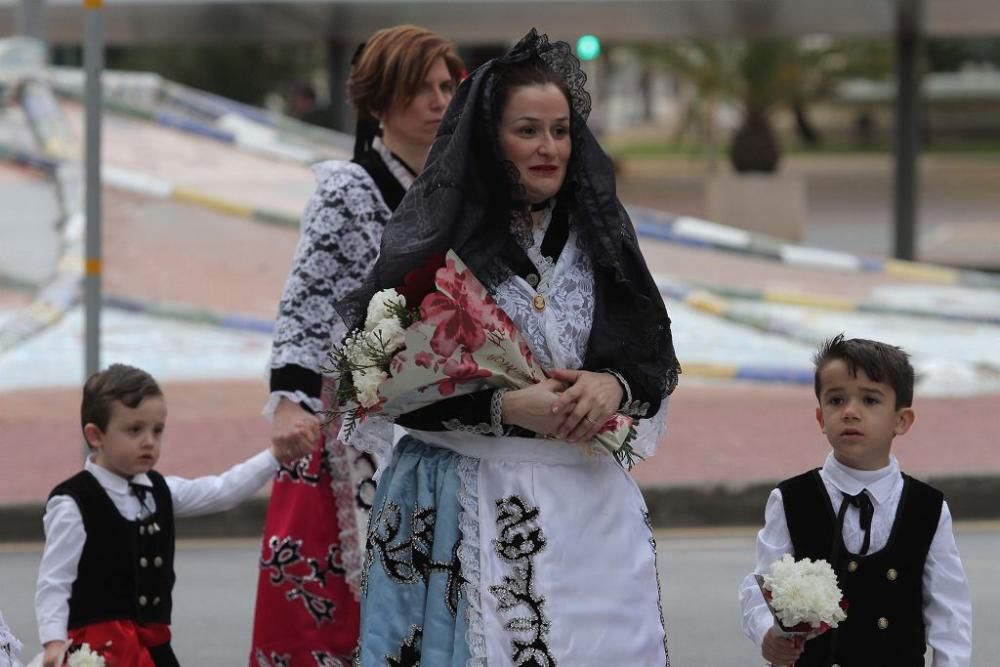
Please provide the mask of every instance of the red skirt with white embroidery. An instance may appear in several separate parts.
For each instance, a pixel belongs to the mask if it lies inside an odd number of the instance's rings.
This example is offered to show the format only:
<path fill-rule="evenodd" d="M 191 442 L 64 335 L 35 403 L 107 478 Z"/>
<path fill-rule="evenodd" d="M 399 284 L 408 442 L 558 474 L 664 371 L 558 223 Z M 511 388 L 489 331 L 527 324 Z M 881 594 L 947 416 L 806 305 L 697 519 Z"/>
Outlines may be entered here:
<path fill-rule="evenodd" d="M 358 639 L 360 619 L 359 602 L 363 543 L 374 484 L 371 478 L 376 468 L 372 456 L 358 452 L 329 436 L 340 428 L 338 423 L 327 425 L 326 433 L 311 455 L 279 469 L 272 488 L 263 537 L 250 662 L 254 667 L 298 667 L 303 666 L 348 667 Z"/>

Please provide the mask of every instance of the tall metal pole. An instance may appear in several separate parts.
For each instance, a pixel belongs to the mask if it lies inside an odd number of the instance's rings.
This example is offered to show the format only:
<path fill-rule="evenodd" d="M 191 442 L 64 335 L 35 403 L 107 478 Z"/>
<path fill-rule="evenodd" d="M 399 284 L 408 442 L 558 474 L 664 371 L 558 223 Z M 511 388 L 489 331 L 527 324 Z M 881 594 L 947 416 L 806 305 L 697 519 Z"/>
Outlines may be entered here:
<path fill-rule="evenodd" d="M 895 105 L 894 147 L 895 151 L 894 220 L 893 254 L 897 259 L 912 260 L 916 257 L 916 237 L 918 182 L 918 165 L 920 146 L 921 86 L 920 56 L 922 51 L 923 13 L 923 0 L 900 0 L 897 11 L 896 46 L 896 61 L 897 91 Z"/>
<path fill-rule="evenodd" d="M 85 370 L 86 378 L 100 369 L 101 270 L 101 120 L 102 99 L 101 76 L 103 68 L 103 31 L 102 0 L 82 0 L 85 11 L 84 41 L 85 97 L 85 204 L 86 226 L 84 297 L 85 315 Z"/>

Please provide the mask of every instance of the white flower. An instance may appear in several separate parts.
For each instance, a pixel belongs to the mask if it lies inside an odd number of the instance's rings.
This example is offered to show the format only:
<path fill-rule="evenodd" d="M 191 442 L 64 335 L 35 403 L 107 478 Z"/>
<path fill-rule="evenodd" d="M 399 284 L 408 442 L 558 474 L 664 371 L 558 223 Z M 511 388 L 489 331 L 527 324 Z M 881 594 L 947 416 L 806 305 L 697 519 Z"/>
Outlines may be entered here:
<path fill-rule="evenodd" d="M 804 622 L 817 629 L 823 622 L 834 628 L 847 617 L 840 605 L 842 597 L 834 571 L 827 561 L 820 559 L 813 561 L 807 558 L 797 561 L 788 553 L 782 559 L 771 564 L 771 575 L 764 575 L 765 586 L 771 593 L 771 606 L 783 626 L 789 628 Z"/>
<path fill-rule="evenodd" d="M 67 655 L 66 665 L 69 667 L 105 667 L 106 663 L 102 656 L 92 651 L 89 644 L 85 643 L 78 650 Z"/>
<path fill-rule="evenodd" d="M 370 408 L 379 403 L 378 387 L 387 380 L 388 376 L 386 372 L 373 368 L 368 368 L 361 370 L 352 372 L 352 378 L 358 402 L 365 408 Z"/>
<path fill-rule="evenodd" d="M 400 294 L 394 289 L 386 289 L 378 292 L 373 296 L 368 306 L 365 328 L 366 331 L 372 331 L 381 322 L 388 319 L 396 320 L 389 308 L 390 304 L 402 307 L 406 307 L 406 301 L 404 296 Z"/>
<path fill-rule="evenodd" d="M 403 345 L 405 334 L 404 330 L 400 322 L 394 318 L 383 320 L 377 324 L 369 335 L 369 338 L 376 349 L 381 348 L 389 355 L 396 353 Z"/>
<path fill-rule="evenodd" d="M 360 331 L 346 337 L 342 344 L 342 351 L 345 359 L 352 364 L 356 366 L 366 366 L 371 364 L 371 360 L 366 351 L 365 344 L 365 333 Z"/>

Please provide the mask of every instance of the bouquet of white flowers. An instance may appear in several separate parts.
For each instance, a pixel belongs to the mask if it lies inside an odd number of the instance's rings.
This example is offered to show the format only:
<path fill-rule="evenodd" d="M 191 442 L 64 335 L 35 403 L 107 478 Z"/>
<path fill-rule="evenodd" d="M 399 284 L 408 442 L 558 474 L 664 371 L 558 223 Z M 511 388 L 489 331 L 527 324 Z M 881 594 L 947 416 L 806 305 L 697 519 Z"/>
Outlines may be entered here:
<path fill-rule="evenodd" d="M 59 664 L 69 667 L 106 667 L 106 661 L 102 654 L 93 650 L 89 643 L 76 644 L 70 643 L 67 647 Z M 39 653 L 26 667 L 42 667 L 43 663 L 44 653 Z"/>
<path fill-rule="evenodd" d="M 811 560 L 807 558 L 797 561 L 789 554 L 785 554 L 782 559 L 774 562 L 769 575 L 755 575 L 768 606 L 775 618 L 777 627 L 785 636 L 809 639 L 819 635 L 831 628 L 836 628 L 841 621 L 845 620 L 847 604 L 838 585 L 836 575 L 830 564 L 823 559 Z"/>
<path fill-rule="evenodd" d="M 71 649 L 67 656 L 66 663 L 67 667 L 105 667 L 106 663 L 104 657 L 100 654 L 92 650 L 89 644 L 85 643 L 78 647 L 75 651 Z"/>

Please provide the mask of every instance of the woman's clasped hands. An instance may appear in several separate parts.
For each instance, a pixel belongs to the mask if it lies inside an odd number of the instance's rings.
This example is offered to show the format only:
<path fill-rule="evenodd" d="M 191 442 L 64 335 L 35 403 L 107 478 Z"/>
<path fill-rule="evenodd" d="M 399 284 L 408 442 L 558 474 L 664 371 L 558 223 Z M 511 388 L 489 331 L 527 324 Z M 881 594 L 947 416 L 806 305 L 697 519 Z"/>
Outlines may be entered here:
<path fill-rule="evenodd" d="M 617 411 L 623 396 L 623 390 L 617 379 L 609 373 L 578 370 L 554 369 L 550 373 L 551 378 L 564 382 L 568 386 L 551 405 L 551 413 L 559 419 L 559 424 L 553 435 L 558 438 L 572 442 L 586 441 L 594 438 L 603 427 L 606 421 Z"/>
<path fill-rule="evenodd" d="M 503 421 L 548 436 L 572 442 L 586 441 L 595 437 L 608 419 L 614 414 L 621 402 L 623 391 L 615 377 L 607 373 L 553 368 L 548 379 L 540 383 L 519 390 L 507 392 L 503 400 Z"/>

